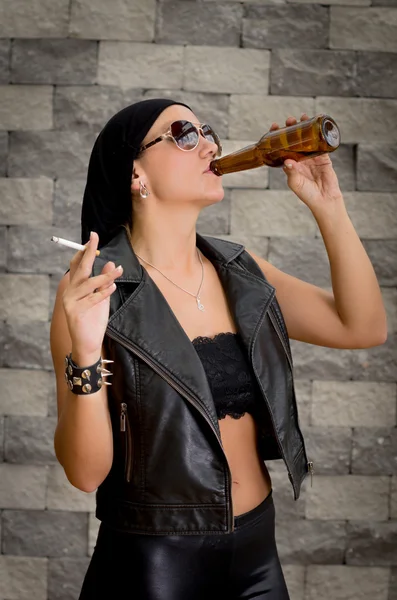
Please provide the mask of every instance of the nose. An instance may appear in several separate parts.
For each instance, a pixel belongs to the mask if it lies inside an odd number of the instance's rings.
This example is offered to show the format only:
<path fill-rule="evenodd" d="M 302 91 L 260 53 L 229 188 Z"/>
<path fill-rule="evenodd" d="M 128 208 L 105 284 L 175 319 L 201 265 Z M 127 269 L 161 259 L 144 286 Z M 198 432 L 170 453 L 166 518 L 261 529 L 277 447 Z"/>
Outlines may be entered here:
<path fill-rule="evenodd" d="M 216 157 L 219 149 L 217 144 L 206 137 L 201 129 L 200 130 L 200 154 L 202 150 L 204 155 L 205 155 L 210 152 L 212 153 L 214 157 Z"/>

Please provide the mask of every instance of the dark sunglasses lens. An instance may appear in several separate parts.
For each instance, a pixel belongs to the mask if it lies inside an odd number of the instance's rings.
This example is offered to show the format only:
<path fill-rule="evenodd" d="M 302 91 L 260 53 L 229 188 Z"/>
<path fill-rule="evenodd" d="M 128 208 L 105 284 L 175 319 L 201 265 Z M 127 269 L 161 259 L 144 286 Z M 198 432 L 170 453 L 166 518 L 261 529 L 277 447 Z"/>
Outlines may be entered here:
<path fill-rule="evenodd" d="M 179 147 L 184 150 L 192 150 L 197 146 L 199 138 L 197 129 L 190 121 L 175 121 L 177 122 L 172 123 L 171 128 L 171 133 Z"/>
<path fill-rule="evenodd" d="M 218 148 L 218 154 L 220 154 L 222 150 L 220 141 L 218 136 L 217 135 L 209 125 L 205 124 L 204 126 L 203 124 L 202 130 L 206 139 L 213 143 L 217 144 Z"/>

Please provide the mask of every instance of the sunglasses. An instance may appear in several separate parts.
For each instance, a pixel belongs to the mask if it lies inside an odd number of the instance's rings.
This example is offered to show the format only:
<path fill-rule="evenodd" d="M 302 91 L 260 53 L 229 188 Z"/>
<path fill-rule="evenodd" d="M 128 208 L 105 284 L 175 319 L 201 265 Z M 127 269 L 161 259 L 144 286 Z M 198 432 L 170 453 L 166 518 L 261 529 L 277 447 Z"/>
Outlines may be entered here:
<path fill-rule="evenodd" d="M 195 123 L 185 120 L 179 120 L 173 122 L 170 126 L 169 130 L 144 146 L 140 147 L 140 152 L 165 139 L 172 140 L 178 148 L 184 151 L 189 151 L 193 150 L 198 146 L 200 138 L 200 134 L 207 140 L 216 144 L 218 148 L 216 156 L 220 156 L 222 152 L 222 148 L 220 140 L 218 136 L 208 124 Z"/>

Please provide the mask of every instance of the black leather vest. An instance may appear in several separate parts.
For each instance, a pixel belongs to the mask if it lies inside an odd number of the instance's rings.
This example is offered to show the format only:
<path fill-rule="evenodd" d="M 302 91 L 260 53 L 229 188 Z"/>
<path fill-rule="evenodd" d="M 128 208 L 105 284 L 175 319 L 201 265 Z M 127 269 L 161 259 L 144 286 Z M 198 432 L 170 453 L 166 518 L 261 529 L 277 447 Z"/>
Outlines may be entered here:
<path fill-rule="evenodd" d="M 102 250 L 94 265 L 93 276 L 98 274 L 109 259 L 123 266 L 123 274 L 117 281 L 117 290 L 112 294 L 109 320 L 105 338 L 107 352 L 113 361 L 113 385 L 108 387 L 109 407 L 113 430 L 114 458 L 111 470 L 97 490 L 96 517 L 114 529 L 145 534 L 217 534 L 233 532 L 233 515 L 231 495 L 232 480 L 229 466 L 223 449 L 214 402 L 204 369 L 195 349 L 160 290 L 139 262 L 123 228 Z M 239 333 L 245 346 L 260 389 L 265 409 L 269 411 L 273 428 L 272 435 L 262 436 L 258 447 L 263 460 L 283 458 L 297 501 L 302 482 L 312 464 L 308 462 L 302 433 L 299 426 L 293 379 L 292 359 L 287 331 L 275 294 L 275 288 L 269 284 L 258 265 L 240 244 L 197 234 L 197 246 L 215 267 L 223 287 Z"/>

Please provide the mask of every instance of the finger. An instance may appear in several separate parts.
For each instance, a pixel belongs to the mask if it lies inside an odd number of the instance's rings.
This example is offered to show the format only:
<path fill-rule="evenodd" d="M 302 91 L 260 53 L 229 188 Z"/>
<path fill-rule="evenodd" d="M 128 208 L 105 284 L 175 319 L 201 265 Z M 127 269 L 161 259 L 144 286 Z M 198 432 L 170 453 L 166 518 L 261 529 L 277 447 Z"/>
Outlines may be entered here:
<path fill-rule="evenodd" d="M 297 119 L 295 117 L 291 116 L 286 119 L 286 127 L 291 126 L 297 123 Z"/>
<path fill-rule="evenodd" d="M 301 121 L 308 120 L 309 118 L 309 116 L 305 113 L 303 113 L 301 117 Z"/>
<path fill-rule="evenodd" d="M 91 277 L 84 281 L 74 289 L 73 293 L 70 295 L 69 299 L 80 300 L 84 298 L 93 293 L 98 293 L 106 289 L 115 282 L 113 281 L 122 274 L 122 267 L 120 266 L 106 273 L 99 275 L 95 277 Z"/>
<path fill-rule="evenodd" d="M 102 270 L 101 274 L 105 275 L 112 272 L 116 269 L 116 265 L 114 262 L 110 261 L 111 262 L 106 263 Z M 110 285 L 105 283 L 104 285 L 97 288 L 96 287 L 97 290 L 102 289 L 104 289 Z"/>
<path fill-rule="evenodd" d="M 273 122 L 269 130 L 271 131 L 279 129 L 279 125 L 277 123 Z"/>
<path fill-rule="evenodd" d="M 98 304 L 108 298 L 117 288 L 116 284 L 114 282 L 106 288 L 91 294 L 90 294 L 81 300 L 82 305 L 86 305 L 87 309 L 88 309 Z"/>
<path fill-rule="evenodd" d="M 96 252 L 99 240 L 99 235 L 95 232 L 91 232 L 90 239 L 87 248 L 88 249 L 83 252 L 83 256 L 80 261 L 77 267 L 74 278 L 77 284 L 91 276 L 93 264 L 96 257 Z"/>

